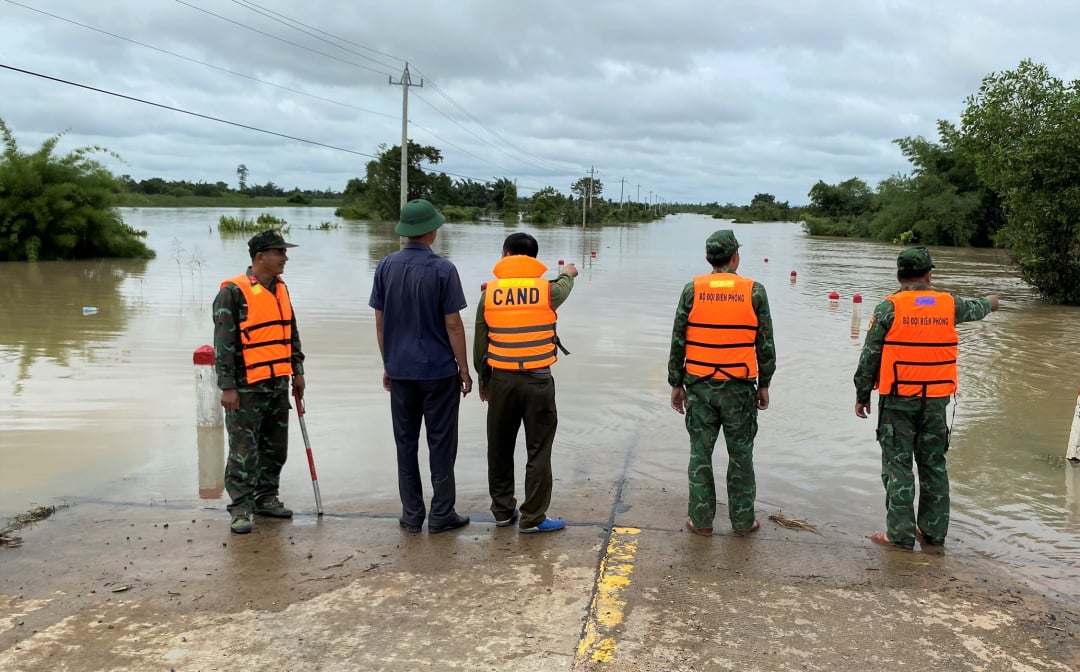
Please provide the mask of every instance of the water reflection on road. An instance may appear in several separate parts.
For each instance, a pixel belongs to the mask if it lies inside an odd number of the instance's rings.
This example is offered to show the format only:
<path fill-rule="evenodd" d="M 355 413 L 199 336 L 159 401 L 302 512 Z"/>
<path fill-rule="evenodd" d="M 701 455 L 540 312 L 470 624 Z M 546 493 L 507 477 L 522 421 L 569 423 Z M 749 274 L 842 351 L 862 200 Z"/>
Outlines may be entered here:
<path fill-rule="evenodd" d="M 0 385 L 3 389 L 0 516 L 63 497 L 102 497 L 142 504 L 163 500 L 220 503 L 220 450 L 196 435 L 191 351 L 212 339 L 209 306 L 220 279 L 239 273 L 247 264 L 245 240 L 216 233 L 217 210 L 125 210 L 128 223 L 147 231 L 159 257 L 151 262 L 84 262 L 64 264 L 0 264 L 0 281 L 8 294 L 0 305 Z M 1005 253 L 992 250 L 934 249 L 937 285 L 970 296 L 999 292 L 1006 307 L 982 322 L 961 325 L 961 378 L 950 457 L 956 546 L 1048 573 L 1080 563 L 1078 469 L 1062 461 L 1080 374 L 1078 310 L 1041 304 L 1011 273 Z M 636 445 L 630 476 L 663 483 L 676 498 L 684 497 L 687 442 L 680 418 L 667 407 L 666 363 L 673 310 L 682 285 L 704 269 L 703 240 L 722 223 L 698 216 L 677 216 L 637 227 L 596 230 L 527 227 L 540 241 L 541 257 L 554 274 L 559 258 L 577 263 L 582 272 L 573 295 L 560 311 L 560 335 L 572 353 L 556 365 L 561 424 L 556 445 L 554 506 L 584 495 L 595 482 L 609 482 L 621 472 L 627 446 Z M 769 291 L 777 335 L 778 365 L 770 410 L 762 414 L 756 454 L 760 507 L 865 534 L 881 526 L 884 506 L 873 420 L 855 419 L 852 378 L 862 340 L 850 338 L 853 293 L 863 295 L 862 328 L 879 300 L 895 288 L 895 246 L 805 237 L 796 224 L 734 225 L 743 247 L 742 272 L 762 281 Z M 395 500 L 393 443 L 368 297 L 374 265 L 399 245 L 387 224 L 348 223 L 327 232 L 307 228 L 334 217 L 327 209 L 280 209 L 297 243 L 286 272 L 308 358 L 308 422 L 327 506 L 368 508 L 370 502 Z M 463 223 L 444 226 L 434 247 L 457 264 L 473 305 L 511 227 L 502 223 Z M 485 508 L 484 406 L 471 395 L 462 406 L 459 490 L 478 510 Z M 293 457 L 284 474 L 283 495 L 298 509 L 311 496 L 298 428 L 293 426 Z M 839 307 L 829 310 L 828 292 L 840 294 Z M 82 316 L 82 306 L 97 306 L 97 315 Z M 472 324 L 473 306 L 463 316 Z"/>

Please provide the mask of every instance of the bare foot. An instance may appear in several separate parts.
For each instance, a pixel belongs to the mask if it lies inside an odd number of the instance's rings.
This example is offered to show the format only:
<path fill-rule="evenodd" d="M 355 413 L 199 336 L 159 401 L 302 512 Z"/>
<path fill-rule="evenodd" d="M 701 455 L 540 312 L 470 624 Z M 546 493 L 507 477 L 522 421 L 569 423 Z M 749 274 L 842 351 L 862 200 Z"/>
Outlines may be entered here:
<path fill-rule="evenodd" d="M 707 537 L 711 537 L 713 534 L 713 528 L 710 527 L 706 528 L 696 528 L 690 519 L 687 519 L 685 526 L 687 530 L 694 533 L 700 536 Z"/>
<path fill-rule="evenodd" d="M 760 524 L 756 519 L 750 528 L 743 530 L 734 530 L 732 535 L 739 537 L 743 537 L 748 536 L 756 532 L 760 529 Z"/>
<path fill-rule="evenodd" d="M 870 538 L 872 542 L 882 546 L 894 550 L 909 551 L 913 549 L 898 544 L 892 543 L 885 532 L 877 531 L 872 534 Z"/>

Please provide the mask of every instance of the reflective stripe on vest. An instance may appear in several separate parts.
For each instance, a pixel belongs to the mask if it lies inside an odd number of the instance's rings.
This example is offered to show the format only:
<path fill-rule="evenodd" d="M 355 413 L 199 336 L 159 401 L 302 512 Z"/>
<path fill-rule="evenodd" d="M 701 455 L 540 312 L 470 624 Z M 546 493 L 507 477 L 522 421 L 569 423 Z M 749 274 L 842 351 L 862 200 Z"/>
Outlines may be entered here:
<path fill-rule="evenodd" d="M 292 308 L 285 282 L 278 279 L 275 294 L 263 287 L 254 276 L 243 274 L 222 282 L 221 287 L 231 283 L 241 290 L 247 305 L 247 317 L 238 325 L 242 358 L 248 384 L 276 377 L 292 375 Z"/>
<path fill-rule="evenodd" d="M 892 325 L 885 337 L 877 387 L 881 394 L 905 396 L 948 397 L 957 391 L 957 366 L 958 336 L 955 324 L 955 301 L 951 294 L 931 290 L 921 291 L 901 291 L 885 298 L 896 307 Z"/>
<path fill-rule="evenodd" d="M 522 371 L 550 367 L 557 359 L 556 313 L 550 306 L 550 282 L 541 277 L 547 267 L 534 258 L 522 254 L 503 257 L 494 268 L 496 278 L 488 282 L 485 292 L 484 320 L 488 328 L 487 362 L 493 369 Z"/>
<path fill-rule="evenodd" d="M 752 304 L 753 279 L 731 273 L 715 273 L 694 277 L 694 298 L 686 333 L 686 373 L 705 378 L 738 379 L 756 379 L 758 370 L 755 344 L 758 328 L 758 320 Z"/>

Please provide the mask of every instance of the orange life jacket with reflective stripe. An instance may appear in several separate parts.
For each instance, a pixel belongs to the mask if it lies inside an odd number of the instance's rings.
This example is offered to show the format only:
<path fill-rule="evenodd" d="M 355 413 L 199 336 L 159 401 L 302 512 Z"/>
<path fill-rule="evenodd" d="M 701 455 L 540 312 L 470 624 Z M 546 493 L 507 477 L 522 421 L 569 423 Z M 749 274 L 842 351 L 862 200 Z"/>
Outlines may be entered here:
<path fill-rule="evenodd" d="M 752 304 L 753 279 L 731 273 L 713 273 L 694 277 L 694 298 L 686 333 L 686 372 L 697 377 L 756 380 L 758 371 L 755 344 L 759 323 Z"/>
<path fill-rule="evenodd" d="M 892 325 L 885 337 L 877 387 L 881 394 L 905 396 L 948 397 L 957 391 L 958 371 L 957 367 L 958 337 L 955 322 L 955 300 L 951 294 L 930 290 L 920 291 L 901 291 L 886 297 L 896 307 Z"/>
<path fill-rule="evenodd" d="M 550 367 L 557 359 L 556 313 L 551 306 L 549 281 L 541 277 L 546 270 L 546 266 L 534 258 L 524 255 L 510 255 L 502 258 L 493 269 L 496 278 L 486 283 L 484 319 L 488 327 L 487 363 L 494 369 L 523 371 Z"/>
<path fill-rule="evenodd" d="M 276 377 L 292 375 L 292 312 L 291 303 L 285 283 L 279 277 L 274 294 L 269 291 L 253 276 L 242 274 L 221 282 L 222 287 L 231 284 L 236 285 L 242 292 L 247 305 L 246 317 L 238 326 L 241 345 L 241 353 L 246 374 L 246 380 L 249 384 Z"/>

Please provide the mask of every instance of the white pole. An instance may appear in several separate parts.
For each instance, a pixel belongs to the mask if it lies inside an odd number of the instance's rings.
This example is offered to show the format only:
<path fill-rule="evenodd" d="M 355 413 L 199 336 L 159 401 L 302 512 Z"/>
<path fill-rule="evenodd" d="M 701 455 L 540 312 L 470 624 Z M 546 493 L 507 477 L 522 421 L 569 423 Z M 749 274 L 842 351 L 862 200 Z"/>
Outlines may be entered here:
<path fill-rule="evenodd" d="M 209 345 L 203 345 L 195 350 L 193 356 L 193 362 L 195 366 L 196 390 L 196 414 L 198 427 L 224 427 L 223 409 L 221 404 L 214 363 L 215 356 L 213 347 Z"/>
<path fill-rule="evenodd" d="M 1080 393 L 1078 393 L 1078 399 L 1074 414 L 1066 456 L 1067 460 L 1076 462 L 1080 461 Z"/>

